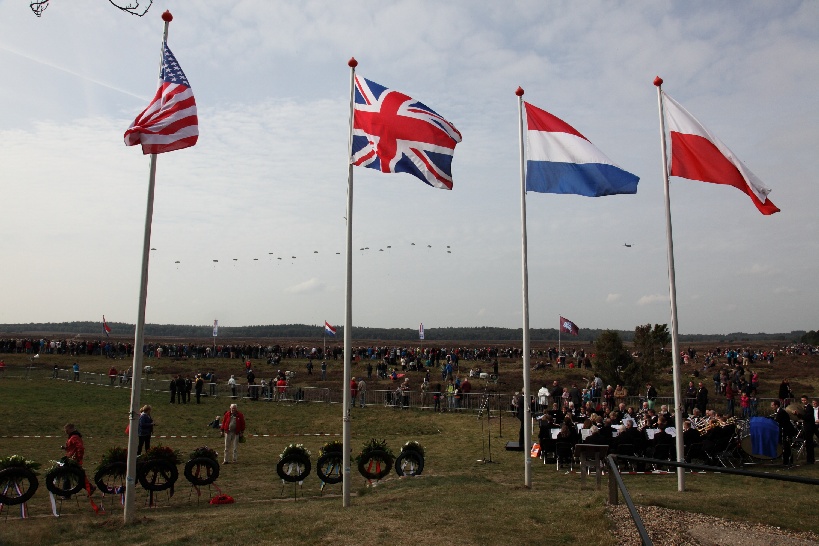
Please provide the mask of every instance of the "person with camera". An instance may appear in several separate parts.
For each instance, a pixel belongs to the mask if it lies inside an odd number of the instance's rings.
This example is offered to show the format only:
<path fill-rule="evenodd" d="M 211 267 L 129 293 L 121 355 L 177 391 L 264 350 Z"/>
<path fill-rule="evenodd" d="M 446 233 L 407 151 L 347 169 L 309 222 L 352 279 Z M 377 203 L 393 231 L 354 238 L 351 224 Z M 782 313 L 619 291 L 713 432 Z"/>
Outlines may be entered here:
<path fill-rule="evenodd" d="M 770 416 L 779 424 L 779 439 L 782 446 L 782 451 L 783 465 L 788 466 L 792 465 L 793 461 L 791 443 L 796 434 L 795 428 L 787 411 L 781 407 L 781 403 L 778 399 L 774 399 L 771 403 L 771 408 L 774 413 Z"/>

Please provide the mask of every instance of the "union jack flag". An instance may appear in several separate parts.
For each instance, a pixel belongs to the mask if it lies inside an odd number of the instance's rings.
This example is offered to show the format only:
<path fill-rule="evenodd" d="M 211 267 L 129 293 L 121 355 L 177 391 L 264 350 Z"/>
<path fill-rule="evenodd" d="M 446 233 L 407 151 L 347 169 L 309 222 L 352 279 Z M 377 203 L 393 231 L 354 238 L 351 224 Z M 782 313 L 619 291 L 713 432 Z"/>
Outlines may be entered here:
<path fill-rule="evenodd" d="M 186 148 L 196 144 L 198 137 L 198 121 L 196 104 L 189 82 L 171 51 L 165 42 L 164 47 L 163 62 L 157 91 L 148 107 L 140 113 L 125 133 L 125 144 L 129 146 L 142 144 L 143 154 L 156 154 Z"/>
<path fill-rule="evenodd" d="M 426 184 L 443 189 L 453 189 L 451 165 L 455 147 L 462 139 L 461 135 L 453 125 L 427 106 L 396 90 L 392 90 L 356 75 L 352 152 L 351 161 L 353 165 L 375 169 L 385 173 L 405 172 L 423 180 Z"/>

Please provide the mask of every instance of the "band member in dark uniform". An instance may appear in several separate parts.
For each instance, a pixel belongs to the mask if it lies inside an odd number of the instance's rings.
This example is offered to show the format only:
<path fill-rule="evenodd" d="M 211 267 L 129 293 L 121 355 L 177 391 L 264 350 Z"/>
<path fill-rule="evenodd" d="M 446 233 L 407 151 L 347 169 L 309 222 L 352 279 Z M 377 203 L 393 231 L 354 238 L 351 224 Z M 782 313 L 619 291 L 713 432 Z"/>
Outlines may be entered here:
<path fill-rule="evenodd" d="M 780 432 L 779 433 L 780 442 L 782 446 L 783 465 L 788 466 L 793 465 L 793 460 L 791 446 L 791 441 L 797 433 L 788 413 L 781 407 L 780 401 L 775 399 L 771 403 L 771 407 L 774 412 L 771 418 L 775 420 L 779 425 Z"/>
<path fill-rule="evenodd" d="M 807 395 L 802 395 L 801 400 L 804 407 L 803 412 L 803 432 L 805 440 L 806 458 L 806 464 L 815 464 L 815 456 L 814 452 L 815 444 L 815 437 L 817 426 L 817 420 L 819 417 L 816 406 L 817 404 L 816 400 L 811 404 Z"/>

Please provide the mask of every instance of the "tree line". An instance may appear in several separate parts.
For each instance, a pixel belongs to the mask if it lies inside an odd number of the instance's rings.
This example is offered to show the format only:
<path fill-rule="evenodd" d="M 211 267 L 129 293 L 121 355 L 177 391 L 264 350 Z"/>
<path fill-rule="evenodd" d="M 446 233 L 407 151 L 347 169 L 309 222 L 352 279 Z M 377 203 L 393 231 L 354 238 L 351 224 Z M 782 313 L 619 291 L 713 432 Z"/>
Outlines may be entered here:
<path fill-rule="evenodd" d="M 219 326 L 218 338 L 230 339 L 265 338 L 321 339 L 324 335 L 324 325 L 284 324 L 278 325 Z M 478 327 L 445 327 L 425 329 L 425 341 L 499 341 L 520 342 L 523 328 Z M 103 336 L 101 321 L 74 321 L 76 322 L 0 324 L 0 333 L 30 336 L 50 334 L 92 336 Z M 680 341 L 688 343 L 707 342 L 735 343 L 761 341 L 788 340 L 815 344 L 819 343 L 819 334 L 814 331 L 793 331 L 789 333 L 766 334 L 762 333 L 751 334 L 739 332 L 725 335 L 715 334 L 688 334 L 679 336 Z M 145 336 L 181 338 L 212 338 L 213 329 L 210 325 L 145 324 Z M 419 340 L 419 331 L 413 328 L 387 328 L 353 327 L 353 338 L 359 340 L 414 341 Z M 616 332 L 622 341 L 632 343 L 640 336 L 635 331 L 592 329 L 581 329 L 577 337 L 562 332 L 559 337 L 568 345 L 579 344 L 589 345 L 596 341 L 606 332 Z M 557 341 L 559 333 L 556 328 L 530 329 L 530 340 L 535 341 Z M 117 337 L 134 337 L 135 326 L 127 323 L 109 322 L 112 331 L 111 335 Z M 343 327 L 338 325 L 336 337 L 327 339 L 343 340 Z M 810 336 L 814 341 L 805 340 Z"/>

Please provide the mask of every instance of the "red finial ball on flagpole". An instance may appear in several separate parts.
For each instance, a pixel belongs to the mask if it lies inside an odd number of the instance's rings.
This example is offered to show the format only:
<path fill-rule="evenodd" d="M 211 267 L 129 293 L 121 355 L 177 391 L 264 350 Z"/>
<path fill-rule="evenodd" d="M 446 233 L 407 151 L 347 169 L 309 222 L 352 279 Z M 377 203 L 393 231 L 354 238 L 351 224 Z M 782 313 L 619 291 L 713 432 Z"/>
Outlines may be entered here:
<path fill-rule="evenodd" d="M 524 90 L 520 86 L 516 89 L 515 93 L 518 97 L 522 97 L 524 94 Z"/>
<path fill-rule="evenodd" d="M 170 23 L 173 19 L 173 17 L 169 10 L 164 11 L 161 16 L 163 20 L 164 21 Z"/>
<path fill-rule="evenodd" d="M 358 61 L 353 57 L 352 56 L 348 62 L 348 66 L 352 68 L 354 68 L 358 65 Z"/>
<path fill-rule="evenodd" d="M 663 80 L 661 77 L 657 76 L 656 76 L 653 82 L 655 86 L 660 86 L 663 84 Z"/>

